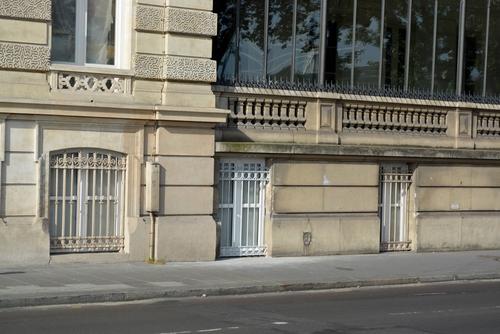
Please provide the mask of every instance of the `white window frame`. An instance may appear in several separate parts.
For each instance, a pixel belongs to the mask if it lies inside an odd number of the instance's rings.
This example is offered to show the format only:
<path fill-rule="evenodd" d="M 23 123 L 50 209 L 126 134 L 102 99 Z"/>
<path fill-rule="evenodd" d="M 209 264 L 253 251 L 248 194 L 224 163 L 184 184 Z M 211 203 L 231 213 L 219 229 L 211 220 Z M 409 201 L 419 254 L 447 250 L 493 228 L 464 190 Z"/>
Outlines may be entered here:
<path fill-rule="evenodd" d="M 130 69 L 131 33 L 130 29 L 132 20 L 131 21 L 132 5 L 130 0 L 116 0 L 115 7 L 116 12 L 115 15 L 115 61 L 114 65 L 86 63 L 86 51 L 87 47 L 86 43 L 87 35 L 87 10 L 88 0 L 76 0 L 75 38 L 75 62 L 53 61 L 53 64 L 57 64 L 81 67 L 89 67 L 107 69 Z"/>

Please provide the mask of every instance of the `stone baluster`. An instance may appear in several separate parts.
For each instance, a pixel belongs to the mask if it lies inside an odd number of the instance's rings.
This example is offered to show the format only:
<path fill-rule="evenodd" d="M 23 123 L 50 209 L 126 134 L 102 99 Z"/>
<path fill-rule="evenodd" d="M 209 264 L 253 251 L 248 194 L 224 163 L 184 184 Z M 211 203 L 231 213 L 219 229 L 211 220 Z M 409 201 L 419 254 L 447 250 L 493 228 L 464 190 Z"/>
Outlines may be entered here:
<path fill-rule="evenodd" d="M 288 109 L 290 104 L 290 101 L 284 100 L 281 103 L 280 114 L 279 112 L 280 118 L 280 126 L 283 130 L 284 129 L 290 126 L 289 121 L 290 119 L 288 115 L 289 111 Z"/>
<path fill-rule="evenodd" d="M 245 105 L 246 100 L 240 99 L 237 101 L 236 112 L 236 116 L 237 126 L 244 126 L 246 122 L 245 121 Z"/>
<path fill-rule="evenodd" d="M 230 110 L 229 119 L 230 120 L 229 125 L 232 126 L 236 126 L 237 124 L 237 117 L 238 119 L 237 110 L 237 99 L 235 98 L 228 98 L 228 105 Z"/>
<path fill-rule="evenodd" d="M 298 124 L 297 123 L 298 119 L 297 114 L 297 103 L 295 102 L 291 102 L 289 106 L 289 126 L 293 128 L 296 128 Z"/>
<path fill-rule="evenodd" d="M 246 101 L 245 112 L 245 126 L 253 126 L 254 124 L 255 116 L 254 114 L 255 100 L 249 99 Z"/>
<path fill-rule="evenodd" d="M 259 126 L 264 124 L 263 123 L 264 115 L 263 110 L 264 100 L 260 99 L 256 99 L 255 102 L 254 113 L 255 121 L 255 125 Z"/>
<path fill-rule="evenodd" d="M 298 125 L 297 123 L 298 128 L 305 128 L 306 118 L 306 103 L 301 101 L 298 104 L 297 111 Z"/>
<path fill-rule="evenodd" d="M 272 105 L 272 101 L 268 100 L 266 100 L 264 101 L 263 112 L 263 123 L 264 127 L 269 127 L 271 126 L 272 114 L 271 116 Z"/>
<path fill-rule="evenodd" d="M 280 117 L 279 113 L 280 111 L 281 105 L 281 101 L 277 100 L 273 100 L 271 113 L 271 125 L 274 129 L 275 128 L 279 127 Z"/>

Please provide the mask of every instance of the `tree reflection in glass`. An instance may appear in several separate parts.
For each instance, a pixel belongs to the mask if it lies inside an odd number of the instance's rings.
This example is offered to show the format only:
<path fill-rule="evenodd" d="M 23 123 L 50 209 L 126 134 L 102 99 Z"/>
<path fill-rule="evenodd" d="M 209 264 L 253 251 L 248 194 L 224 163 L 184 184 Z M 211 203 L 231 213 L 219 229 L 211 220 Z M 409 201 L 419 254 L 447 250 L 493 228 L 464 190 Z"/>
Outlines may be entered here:
<path fill-rule="evenodd" d="M 230 79 L 235 79 L 236 61 L 236 40 L 237 36 L 236 27 L 236 0 L 228 0 L 224 1 L 214 1 L 214 12 L 218 14 L 218 34 L 213 43 L 213 59 L 217 61 L 218 67 L 217 75 L 219 80 Z"/>
<path fill-rule="evenodd" d="M 380 57 L 380 25 L 381 5 L 381 1 L 365 0 L 358 0 L 356 27 L 354 62 L 354 86 L 365 86 L 378 87 Z"/>
<path fill-rule="evenodd" d="M 291 80 L 293 45 L 292 36 L 293 38 L 293 17 L 294 1 L 288 0 L 269 0 L 268 54 L 267 59 L 267 76 L 274 80 L 282 80 L 287 81 Z"/>
<path fill-rule="evenodd" d="M 385 0 L 384 39 L 383 61 L 382 78 L 382 82 L 384 87 L 396 87 L 400 89 L 404 88 L 405 73 L 406 47 L 408 3 L 408 0 Z"/>
<path fill-rule="evenodd" d="M 486 95 L 499 95 L 500 93 L 500 44 L 500 0 L 491 0 L 490 15 L 490 20 L 488 48 L 488 57 L 487 76 Z"/>
<path fill-rule="evenodd" d="M 463 92 L 474 95 L 482 95 L 483 91 L 484 73 L 485 50 L 486 42 L 486 32 L 487 0 L 466 1 L 465 24 L 464 50 L 463 85 Z"/>
<path fill-rule="evenodd" d="M 440 92 L 444 91 L 450 93 L 456 93 L 457 67 L 458 44 L 459 30 L 459 22 L 460 0 L 439 0 L 437 10 L 437 29 L 436 50 L 434 92 Z"/>
<path fill-rule="evenodd" d="M 351 84 L 352 54 L 353 24 L 353 0 L 329 0 L 327 8 L 326 36 L 325 47 L 326 45 L 325 56 L 325 81 L 331 83 Z"/>
<path fill-rule="evenodd" d="M 239 72 L 240 80 L 245 81 L 262 79 L 264 74 L 264 28 L 265 6 L 265 0 L 240 0 L 240 23 L 239 60 Z"/>
<path fill-rule="evenodd" d="M 409 71 L 408 80 L 408 87 L 411 89 L 421 89 L 427 91 L 431 91 L 432 77 L 433 49 L 434 43 L 433 39 L 434 33 L 434 23 L 435 1 L 423 0 L 412 0 L 412 18 L 411 27 Z"/>
<path fill-rule="evenodd" d="M 297 0 L 296 46 L 295 55 L 295 75 L 294 79 L 297 81 L 302 80 L 314 82 L 318 82 L 319 68 L 320 29 L 320 21 L 321 17 L 320 13 L 321 5 L 321 0 Z"/>

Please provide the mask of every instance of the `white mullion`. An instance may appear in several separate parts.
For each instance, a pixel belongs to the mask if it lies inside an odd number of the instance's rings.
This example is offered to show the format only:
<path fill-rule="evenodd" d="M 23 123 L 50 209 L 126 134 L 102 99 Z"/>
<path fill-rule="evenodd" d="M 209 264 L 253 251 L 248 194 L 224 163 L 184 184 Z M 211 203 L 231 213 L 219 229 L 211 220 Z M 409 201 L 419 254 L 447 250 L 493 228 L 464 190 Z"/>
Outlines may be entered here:
<path fill-rule="evenodd" d="M 69 233 L 72 238 L 74 233 L 73 227 L 74 223 L 73 219 L 74 203 L 74 174 L 75 168 L 71 168 L 70 185 L 70 194 L 69 203 L 70 215 L 69 219 L 70 225 L 70 231 Z"/>
<path fill-rule="evenodd" d="M 75 236 L 77 237 L 81 237 L 82 235 L 82 229 L 83 223 L 82 219 L 83 209 L 82 204 L 83 200 L 82 195 L 82 175 L 83 169 L 78 169 L 77 172 L 77 179 L 76 200 L 76 208 L 77 212 L 76 219 L 76 227 Z M 79 151 L 78 156 L 79 160 L 81 158 L 81 154 Z"/>
<path fill-rule="evenodd" d="M 124 188 L 123 184 L 125 176 L 125 172 L 117 167 L 116 174 L 117 174 L 116 181 L 115 189 L 116 197 L 116 203 L 115 219 L 116 223 L 115 234 L 116 236 L 121 237 L 122 235 L 122 228 L 121 223 L 122 219 L 121 215 L 123 211 L 122 210 L 122 205 L 123 199 L 122 192 Z"/>
<path fill-rule="evenodd" d="M 92 204 L 92 209 L 91 226 L 92 236 L 96 235 L 95 227 L 96 201 L 96 182 L 97 172 L 96 167 L 92 167 L 92 172 L 93 176 L 92 183 L 92 194 L 91 198 Z M 94 162 L 97 158 L 97 157 L 96 153 L 90 153 L 89 156 L 92 155 L 94 159 Z M 87 175 L 91 172 L 88 170 Z"/>
<path fill-rule="evenodd" d="M 99 229 L 99 236 L 103 236 L 103 225 L 102 219 L 103 209 L 103 196 L 104 198 L 103 183 L 104 169 L 102 166 L 99 168 L 100 176 L 100 181 L 99 186 L 100 184 L 99 195 L 99 215 L 98 219 Z"/>
<path fill-rule="evenodd" d="M 266 185 L 265 181 L 261 180 L 260 179 L 259 185 L 260 183 L 260 190 L 259 188 L 260 193 L 259 204 L 259 221 L 258 242 L 258 246 L 263 246 L 264 244 L 264 221 L 265 215 L 264 217 L 265 211 L 264 212 L 265 202 L 265 185 Z"/>
<path fill-rule="evenodd" d="M 119 68 L 122 67 L 122 48 L 123 50 L 122 44 L 124 33 L 122 16 L 124 12 L 123 7 L 124 6 L 123 1 L 119 0 L 115 0 L 115 11 L 114 15 L 115 23 L 115 30 L 114 43 L 115 45 L 114 66 Z"/>
<path fill-rule="evenodd" d="M 241 247 L 241 236 L 242 214 L 242 198 L 243 190 L 242 181 L 234 181 L 234 202 L 232 232 L 232 247 Z M 237 164 L 235 173 L 241 173 L 237 171 L 241 170 Z"/>
<path fill-rule="evenodd" d="M 67 166 L 64 166 L 62 170 L 63 175 L 62 196 L 62 206 L 61 221 L 62 233 L 61 233 L 63 237 L 66 237 L 66 192 L 67 172 Z M 66 162 L 67 160 L 67 153 L 63 153 L 63 161 Z"/>
<path fill-rule="evenodd" d="M 118 237 L 119 236 L 118 232 L 119 226 L 118 228 L 117 222 L 118 218 L 116 210 L 116 204 L 118 200 L 118 162 L 120 158 L 116 156 L 116 167 L 112 171 L 114 175 L 112 187 L 113 187 L 115 195 L 113 197 L 113 206 L 114 218 L 113 223 L 115 226 L 115 231 L 114 235 Z"/>
<path fill-rule="evenodd" d="M 85 65 L 86 61 L 86 51 L 87 23 L 86 25 L 87 17 L 87 0 L 76 0 L 76 12 L 75 35 L 75 65 Z"/>
<path fill-rule="evenodd" d="M 105 228 L 106 226 L 105 236 L 109 236 L 111 220 L 110 217 L 110 191 L 111 185 L 110 181 L 111 177 L 111 168 L 112 167 L 108 167 L 105 171 L 107 175 L 107 189 L 106 194 L 107 192 L 106 203 L 106 223 Z M 108 160 L 109 166 L 111 166 L 111 155 L 108 155 Z"/>
<path fill-rule="evenodd" d="M 59 195 L 58 191 L 59 185 L 59 167 L 60 166 L 56 165 L 55 172 L 55 196 L 56 200 L 54 202 L 54 221 L 55 225 L 56 235 L 58 235 L 58 224 L 59 226 L 58 219 L 58 199 Z"/>
<path fill-rule="evenodd" d="M 250 230 L 250 222 L 251 224 L 250 217 L 250 207 L 247 207 L 246 210 L 246 232 L 245 230 L 246 236 L 246 246 L 250 245 L 249 244 Z M 250 193 L 251 181 L 249 177 L 248 179 L 242 182 L 246 182 L 247 186 L 247 203 L 250 204 Z M 247 174 L 250 175 L 251 171 Z"/>

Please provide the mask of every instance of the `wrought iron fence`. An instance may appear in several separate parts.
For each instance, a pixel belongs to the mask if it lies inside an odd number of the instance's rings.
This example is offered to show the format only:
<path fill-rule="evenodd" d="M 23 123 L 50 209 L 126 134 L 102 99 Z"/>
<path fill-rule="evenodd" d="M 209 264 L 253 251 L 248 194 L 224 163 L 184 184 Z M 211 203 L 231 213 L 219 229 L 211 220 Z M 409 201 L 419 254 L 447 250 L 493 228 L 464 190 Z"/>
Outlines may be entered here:
<path fill-rule="evenodd" d="M 346 83 L 329 83 L 321 84 L 317 82 L 304 80 L 300 81 L 275 80 L 270 78 L 265 79 L 261 78 L 256 78 L 252 80 L 238 80 L 235 78 L 222 78 L 217 81 L 216 85 L 240 88 L 272 89 L 279 90 L 299 91 L 312 92 L 324 92 L 371 96 L 378 96 L 396 98 L 427 100 L 433 100 L 455 102 L 467 102 L 483 104 L 500 104 L 500 95 L 490 95 L 486 96 L 466 94 L 459 95 L 452 91 L 430 92 L 432 91 L 413 88 L 405 89 L 398 87 L 388 87 L 380 88 L 376 86 L 368 85 L 359 85 L 353 86 Z"/>

